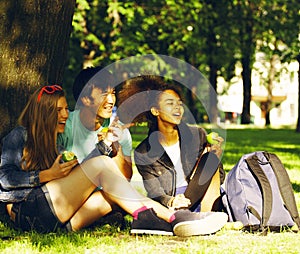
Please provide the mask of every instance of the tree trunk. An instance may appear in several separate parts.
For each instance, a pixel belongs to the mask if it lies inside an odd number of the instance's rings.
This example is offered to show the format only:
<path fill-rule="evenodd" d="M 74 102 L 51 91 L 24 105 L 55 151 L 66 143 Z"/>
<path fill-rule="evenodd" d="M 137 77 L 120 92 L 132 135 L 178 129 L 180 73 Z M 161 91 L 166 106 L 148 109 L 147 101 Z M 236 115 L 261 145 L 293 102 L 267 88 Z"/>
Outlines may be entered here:
<path fill-rule="evenodd" d="M 210 122 L 213 123 L 217 123 L 218 114 L 217 99 L 217 68 L 215 65 L 211 64 L 210 66 L 209 79 L 210 84 L 212 87 L 212 89 L 210 89 L 210 118 L 211 116 Z"/>
<path fill-rule="evenodd" d="M 32 91 L 43 85 L 56 83 L 62 85 L 67 49 L 72 26 L 72 21 L 76 0 L 13 0 L 15 1 L 0 0 L 0 64 L 0 136 L 1 140 L 16 124 L 16 121 L 28 98 Z"/>
<path fill-rule="evenodd" d="M 209 75 L 209 80 L 211 87 L 209 90 L 210 91 L 209 100 L 209 117 L 211 118 L 208 120 L 212 123 L 217 123 L 218 112 L 217 101 L 217 75 L 218 67 L 215 61 L 218 59 L 217 52 L 217 44 L 216 35 L 214 31 L 215 24 L 210 24 L 208 36 L 208 52 L 211 52 L 210 53 L 208 57 Z M 212 4 L 212 5 L 214 9 L 214 4 Z"/>
<path fill-rule="evenodd" d="M 266 111 L 265 125 L 266 126 L 270 126 L 271 122 L 270 121 L 270 110 L 268 109 L 267 113 Z"/>
<path fill-rule="evenodd" d="M 298 119 L 296 128 L 296 132 L 300 133 L 300 53 L 297 57 L 298 65 L 299 66 L 298 71 Z"/>
<path fill-rule="evenodd" d="M 242 70 L 243 88 L 243 106 L 241 118 L 241 124 L 249 124 L 250 122 L 250 112 L 251 92 L 251 86 L 252 86 L 251 82 L 251 78 L 250 57 L 244 57 L 242 60 L 242 64 L 243 72 Z"/>
<path fill-rule="evenodd" d="M 241 118 L 241 124 L 249 124 L 251 119 L 250 110 L 251 94 L 251 90 L 252 84 L 251 79 L 253 58 L 256 46 L 254 37 L 255 37 L 253 30 L 254 28 L 254 19 L 253 14 L 255 9 L 255 5 L 251 5 L 251 1 L 242 2 L 244 1 L 238 1 L 238 6 L 241 17 L 241 24 L 239 33 L 240 37 L 241 45 L 241 54 L 242 56 L 241 61 L 243 72 L 242 70 L 243 90 L 243 106 Z"/>

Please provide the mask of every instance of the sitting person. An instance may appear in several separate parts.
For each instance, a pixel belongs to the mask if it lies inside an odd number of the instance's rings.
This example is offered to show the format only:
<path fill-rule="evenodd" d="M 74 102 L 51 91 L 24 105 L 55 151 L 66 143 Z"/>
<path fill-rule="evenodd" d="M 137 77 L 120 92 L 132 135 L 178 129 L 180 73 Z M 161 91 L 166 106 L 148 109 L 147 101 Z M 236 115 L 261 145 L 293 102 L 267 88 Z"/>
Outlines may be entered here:
<path fill-rule="evenodd" d="M 206 138 L 206 132 L 203 128 L 189 126 L 182 121 L 184 111 L 183 104 L 178 87 L 172 86 L 165 83 L 158 76 L 145 76 L 136 78 L 133 82 L 132 87 L 153 89 L 150 97 L 149 95 L 149 110 L 147 117 L 149 131 L 148 135 L 137 147 L 134 152 L 134 160 L 137 168 L 143 179 L 144 185 L 149 197 L 172 209 L 178 209 L 187 208 L 193 211 L 199 211 L 204 212 L 221 210 L 220 185 L 224 179 L 225 173 L 218 157 L 222 155 L 221 144 L 224 138 L 218 137 L 215 145 L 208 146 Z M 197 163 L 196 158 L 200 159 Z"/>
<path fill-rule="evenodd" d="M 95 147 L 95 145 L 102 138 L 104 142 L 109 143 L 105 138 L 108 132 L 113 132 L 115 136 L 119 136 L 115 140 L 114 144 L 116 149 L 113 159 L 117 164 L 119 169 L 129 181 L 132 176 L 132 164 L 131 159 L 132 143 L 132 139 L 127 125 L 123 125 L 113 113 L 116 102 L 116 93 L 113 85 L 114 79 L 112 74 L 111 74 L 100 66 L 96 67 L 91 67 L 81 70 L 75 79 L 72 88 L 73 92 L 73 96 L 76 102 L 76 109 L 69 113 L 69 117 L 66 123 L 65 132 L 58 135 L 58 143 L 67 149 L 72 151 L 76 154 L 80 163 Z M 97 72 L 101 73 L 98 80 Z M 92 79 L 93 77 L 97 79 L 94 83 Z"/>
<path fill-rule="evenodd" d="M 76 159 L 66 162 L 61 161 L 63 148 L 57 145 L 57 135 L 64 132 L 69 113 L 67 101 L 62 88 L 57 85 L 40 87 L 32 94 L 19 119 L 19 125 L 8 134 L 3 140 L 0 170 L 0 201 L 6 203 L 7 211 L 15 227 L 24 231 L 34 230 L 41 233 L 54 232 L 59 230 L 76 231 L 89 225 L 112 210 L 114 204 L 118 205 L 133 217 L 131 233 L 172 234 L 184 236 L 214 233 L 224 226 L 228 216 L 224 213 L 198 214 L 185 211 L 179 211 L 175 212 L 144 196 L 135 190 L 120 171 L 115 163 L 102 148 L 106 146 L 100 141 L 100 148 L 96 147 L 93 156 L 87 157 L 80 165 Z M 101 191 L 96 187 L 101 186 Z M 97 157 L 95 151 L 99 152 Z"/>

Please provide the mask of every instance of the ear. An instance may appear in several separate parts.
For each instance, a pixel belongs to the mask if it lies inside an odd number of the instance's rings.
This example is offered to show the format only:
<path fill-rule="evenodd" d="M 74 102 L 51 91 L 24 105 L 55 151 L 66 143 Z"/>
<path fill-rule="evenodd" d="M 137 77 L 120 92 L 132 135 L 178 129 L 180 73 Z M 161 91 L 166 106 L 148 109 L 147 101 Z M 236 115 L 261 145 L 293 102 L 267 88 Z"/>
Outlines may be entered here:
<path fill-rule="evenodd" d="M 150 110 L 152 114 L 152 115 L 157 116 L 159 115 L 159 110 L 158 112 L 157 108 L 153 107 L 152 106 Z"/>

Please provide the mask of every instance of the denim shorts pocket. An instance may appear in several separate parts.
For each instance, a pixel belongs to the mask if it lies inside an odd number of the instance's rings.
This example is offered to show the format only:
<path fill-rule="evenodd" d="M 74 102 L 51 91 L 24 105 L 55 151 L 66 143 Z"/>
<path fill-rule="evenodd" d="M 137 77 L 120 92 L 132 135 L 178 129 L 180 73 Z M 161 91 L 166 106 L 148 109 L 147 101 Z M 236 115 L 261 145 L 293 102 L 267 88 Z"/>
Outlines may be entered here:
<path fill-rule="evenodd" d="M 40 233 L 44 233 L 55 232 L 59 228 L 64 228 L 64 224 L 61 223 L 54 215 L 48 203 L 44 193 L 41 188 L 37 188 L 32 190 L 25 200 L 19 203 L 19 207 L 16 221 L 14 225 L 24 231 L 35 231 Z"/>
<path fill-rule="evenodd" d="M 27 231 L 36 231 L 40 233 L 46 233 L 47 231 L 48 230 L 44 227 L 44 223 L 41 222 L 39 218 L 35 216 L 21 215 L 19 217 L 19 226 L 22 230 Z"/>
<path fill-rule="evenodd" d="M 37 230 L 36 226 L 38 226 L 38 220 L 34 214 L 34 210 L 36 210 L 35 204 L 35 200 L 34 199 L 29 197 L 24 201 L 20 203 L 16 204 L 13 205 L 13 210 L 15 210 L 16 214 L 15 226 L 25 231 Z"/>

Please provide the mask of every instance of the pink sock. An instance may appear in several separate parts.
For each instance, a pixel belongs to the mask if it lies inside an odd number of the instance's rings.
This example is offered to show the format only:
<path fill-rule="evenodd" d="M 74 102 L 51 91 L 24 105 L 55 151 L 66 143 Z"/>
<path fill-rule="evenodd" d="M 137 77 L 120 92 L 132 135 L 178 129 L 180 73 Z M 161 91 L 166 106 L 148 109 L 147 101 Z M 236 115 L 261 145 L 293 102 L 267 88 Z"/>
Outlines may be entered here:
<path fill-rule="evenodd" d="M 138 219 L 138 216 L 139 212 L 140 212 L 144 211 L 148 209 L 146 206 L 144 206 L 136 210 L 132 213 L 133 219 L 136 219 L 134 220 Z"/>
<path fill-rule="evenodd" d="M 175 220 L 175 214 L 173 214 L 169 219 L 169 223 L 170 223 Z"/>

